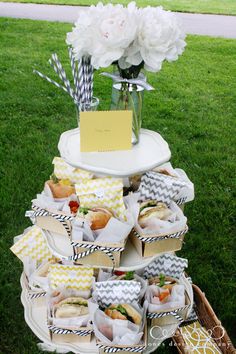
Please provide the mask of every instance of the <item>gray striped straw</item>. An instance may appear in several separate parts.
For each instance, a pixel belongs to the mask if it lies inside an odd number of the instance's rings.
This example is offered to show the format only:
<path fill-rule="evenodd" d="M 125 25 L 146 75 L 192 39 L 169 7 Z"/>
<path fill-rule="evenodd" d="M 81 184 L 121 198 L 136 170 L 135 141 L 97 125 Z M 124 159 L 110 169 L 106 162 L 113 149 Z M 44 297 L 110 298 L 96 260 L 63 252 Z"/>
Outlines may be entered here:
<path fill-rule="evenodd" d="M 52 54 L 52 59 L 54 62 L 58 70 L 58 74 L 61 79 L 63 82 L 68 91 L 68 92 L 73 99 L 76 100 L 76 98 L 74 94 L 74 92 L 71 87 L 70 84 L 69 80 L 67 79 L 66 74 L 62 66 L 62 65 L 57 56 L 57 54 Z"/>
<path fill-rule="evenodd" d="M 57 87 L 62 89 L 67 93 L 69 94 L 67 88 L 66 88 L 63 86 L 59 84 L 55 81 L 51 79 L 45 75 L 40 72 L 36 70 L 33 70 L 33 73 L 37 74 L 37 75 L 51 83 Z"/>
<path fill-rule="evenodd" d="M 75 60 L 73 56 L 73 52 L 71 47 L 68 47 L 70 63 L 71 65 L 72 73 L 75 89 L 75 95 L 78 102 L 79 100 L 79 87 L 78 76 L 78 72 L 76 66 Z"/>

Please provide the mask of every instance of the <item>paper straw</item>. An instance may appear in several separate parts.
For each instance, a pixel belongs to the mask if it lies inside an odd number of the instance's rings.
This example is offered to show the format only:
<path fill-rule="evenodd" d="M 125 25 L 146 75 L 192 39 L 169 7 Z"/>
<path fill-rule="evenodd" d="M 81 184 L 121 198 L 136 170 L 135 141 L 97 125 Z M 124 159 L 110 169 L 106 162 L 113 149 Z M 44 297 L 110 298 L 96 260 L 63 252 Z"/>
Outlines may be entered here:
<path fill-rule="evenodd" d="M 82 93 L 83 79 L 83 75 L 82 60 L 80 59 L 79 58 L 77 66 L 78 80 L 79 93 L 78 98 L 79 96 L 79 102 L 83 101 L 82 100 Z"/>
<path fill-rule="evenodd" d="M 78 72 L 76 66 L 75 60 L 73 56 L 73 52 L 71 47 L 68 47 L 69 56 L 72 72 L 73 79 L 75 88 L 75 93 L 77 100 L 78 102 L 79 100 L 79 87 L 78 76 Z"/>
<path fill-rule="evenodd" d="M 81 103 L 85 103 L 86 101 L 86 61 L 84 56 L 82 59 L 81 68 L 82 68 L 82 72 L 81 89 L 81 95 L 80 100 L 81 98 Z"/>
<path fill-rule="evenodd" d="M 66 74 L 62 66 L 62 65 L 57 56 L 57 54 L 52 54 L 52 58 L 58 70 L 58 74 L 67 89 L 68 93 L 70 94 L 72 98 L 76 100 L 76 98 L 74 94 L 74 92 L 71 87 L 70 84 L 69 80 L 67 79 Z"/>
<path fill-rule="evenodd" d="M 35 73 L 41 77 L 42 78 L 46 80 L 51 83 L 57 87 L 62 89 L 67 93 L 69 94 L 67 89 L 63 86 L 59 84 L 55 81 L 51 79 L 45 75 L 40 72 L 36 70 L 33 70 L 33 73 Z"/>
<path fill-rule="evenodd" d="M 90 63 L 89 68 L 89 100 L 91 103 L 93 96 L 93 67 Z"/>

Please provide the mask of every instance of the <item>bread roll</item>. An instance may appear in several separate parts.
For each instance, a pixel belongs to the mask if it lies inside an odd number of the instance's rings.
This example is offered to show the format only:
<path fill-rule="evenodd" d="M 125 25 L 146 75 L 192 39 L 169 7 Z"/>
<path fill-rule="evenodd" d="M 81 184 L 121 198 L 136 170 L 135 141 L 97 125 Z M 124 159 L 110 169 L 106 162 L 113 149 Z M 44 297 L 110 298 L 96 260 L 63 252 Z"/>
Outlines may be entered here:
<path fill-rule="evenodd" d="M 53 195 L 53 197 L 59 199 L 68 198 L 70 195 L 75 194 L 75 190 L 74 186 L 66 183 L 64 185 L 63 180 L 61 180 L 56 183 L 52 180 L 49 180 L 45 182 L 49 187 Z"/>
<path fill-rule="evenodd" d="M 86 315 L 88 314 L 88 301 L 80 297 L 69 297 L 56 304 L 55 309 L 55 317 L 58 318 L 65 318 L 76 317 Z"/>
<path fill-rule="evenodd" d="M 173 213 L 172 212 L 165 203 L 161 202 L 151 201 L 147 201 L 145 202 L 140 204 L 140 211 L 138 221 L 140 225 L 141 226 L 145 227 L 148 220 L 152 218 L 156 218 L 162 220 L 168 220 L 169 216 Z"/>
<path fill-rule="evenodd" d="M 127 317 L 126 316 L 121 314 L 118 310 L 109 308 L 108 307 L 105 311 L 105 314 L 111 318 L 114 319 L 127 320 Z"/>
<path fill-rule="evenodd" d="M 83 208 L 83 207 L 79 209 L 79 214 L 78 212 L 77 216 L 85 218 L 90 224 L 91 230 L 95 230 L 102 229 L 106 226 L 108 222 L 113 215 L 111 211 L 109 209 L 100 207 L 92 208 Z"/>
<path fill-rule="evenodd" d="M 138 311 L 133 307 L 129 304 L 111 304 L 105 311 L 106 315 L 107 315 L 113 319 L 128 320 L 138 325 L 140 325 L 142 320 L 142 318 Z"/>

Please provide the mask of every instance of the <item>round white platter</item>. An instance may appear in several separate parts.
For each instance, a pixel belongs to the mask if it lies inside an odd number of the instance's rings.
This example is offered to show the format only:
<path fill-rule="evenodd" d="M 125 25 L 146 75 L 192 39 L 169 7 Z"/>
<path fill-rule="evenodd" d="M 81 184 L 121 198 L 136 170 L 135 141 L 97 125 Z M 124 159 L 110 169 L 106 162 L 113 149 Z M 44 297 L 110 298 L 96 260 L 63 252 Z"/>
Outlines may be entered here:
<path fill-rule="evenodd" d="M 24 309 L 24 314 L 25 320 L 27 324 L 38 338 L 42 342 L 44 350 L 49 351 L 57 352 L 66 353 L 70 352 L 78 354 L 99 354 L 99 350 L 96 346 L 96 341 L 93 335 L 92 339 L 90 343 L 83 343 L 77 344 L 63 342 L 61 343 L 56 343 L 50 339 L 49 331 L 47 325 L 47 308 L 46 297 L 40 298 L 40 301 L 35 300 L 31 300 L 28 295 L 27 286 L 28 288 L 27 279 L 23 272 L 20 279 L 22 290 L 21 297 L 21 301 L 23 305 Z M 166 326 L 165 331 L 165 336 L 157 331 L 153 331 L 154 339 L 150 334 L 150 327 L 148 327 L 148 340 L 147 347 L 143 353 L 143 354 L 147 354 L 151 353 L 156 350 L 161 343 L 168 337 L 172 336 L 176 329 L 176 325 L 172 325 L 170 326 Z"/>
<path fill-rule="evenodd" d="M 162 254 L 160 253 L 155 255 L 151 257 L 143 258 L 139 255 L 136 249 L 133 245 L 129 239 L 125 245 L 125 249 L 122 254 L 121 259 L 119 270 L 124 271 L 138 270 L 148 266 L 149 263 Z M 51 251 L 55 256 L 65 260 L 69 257 L 73 255 L 73 249 L 70 242 L 69 238 L 68 238 L 63 235 L 48 231 L 43 230 L 44 235 L 46 239 L 48 246 Z M 96 266 L 96 268 L 110 268 L 108 267 L 100 266 Z M 169 252 L 172 253 L 174 252 Z"/>
<path fill-rule="evenodd" d="M 69 164 L 74 167 L 83 169 L 104 175 L 111 175 L 117 177 L 126 177 L 150 170 L 170 160 L 171 154 L 169 147 L 166 141 L 156 132 L 145 129 L 141 129 L 139 144 L 133 146 L 131 150 L 106 152 L 80 152 L 80 132 L 78 128 L 62 133 L 59 142 L 58 147 L 61 157 Z"/>

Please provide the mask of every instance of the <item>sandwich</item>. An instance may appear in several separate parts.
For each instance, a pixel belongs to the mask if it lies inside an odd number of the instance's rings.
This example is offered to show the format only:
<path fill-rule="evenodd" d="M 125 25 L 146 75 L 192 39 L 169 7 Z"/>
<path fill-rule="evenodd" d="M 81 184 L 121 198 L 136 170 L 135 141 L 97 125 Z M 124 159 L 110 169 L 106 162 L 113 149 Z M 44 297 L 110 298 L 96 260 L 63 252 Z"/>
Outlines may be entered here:
<path fill-rule="evenodd" d="M 166 169 L 160 169 L 162 170 L 158 170 L 158 173 L 164 174 L 164 175 L 172 177 L 177 178 L 177 176 L 171 173 Z"/>
<path fill-rule="evenodd" d="M 176 280 L 170 277 L 166 277 L 165 275 L 161 274 L 160 275 L 149 279 L 149 284 L 151 285 L 155 285 L 158 287 L 157 291 L 157 295 L 154 296 L 154 298 L 156 298 L 161 302 L 166 302 L 169 298 L 171 294 L 172 290 L 173 287 L 177 284 Z"/>
<path fill-rule="evenodd" d="M 175 284 L 176 286 L 177 282 L 174 278 L 165 276 L 166 275 L 161 274 L 158 276 L 153 277 L 148 280 L 149 281 L 149 285 L 156 285 L 161 288 L 166 289 L 172 289 Z"/>
<path fill-rule="evenodd" d="M 77 214 L 77 217 L 81 217 L 85 219 L 85 220 L 89 222 L 91 230 L 96 230 L 104 228 L 107 224 L 110 219 L 113 215 L 113 213 L 108 209 L 103 207 L 99 207 L 91 208 L 80 207 Z"/>
<path fill-rule="evenodd" d="M 115 280 L 135 280 L 134 273 L 134 271 L 126 271 L 128 272 L 120 271 L 115 271 L 114 274 L 116 276 Z"/>
<path fill-rule="evenodd" d="M 142 320 L 142 318 L 138 311 L 133 307 L 129 304 L 111 304 L 110 306 L 105 309 L 105 311 L 104 311 L 106 315 L 113 319 L 126 320 L 127 320 L 137 325 L 140 325 Z"/>
<path fill-rule="evenodd" d="M 138 221 L 141 227 L 145 227 L 147 222 L 151 219 L 154 218 L 167 221 L 170 216 L 172 212 L 165 203 L 156 201 L 157 200 L 147 200 L 147 201 L 140 203 L 140 207 Z"/>
<path fill-rule="evenodd" d="M 50 180 L 46 181 L 45 183 L 50 189 L 54 198 L 62 199 L 63 198 L 67 198 L 73 194 L 75 194 L 75 188 L 73 184 L 71 183 L 69 179 L 58 179 L 53 173 L 50 177 Z"/>
<path fill-rule="evenodd" d="M 49 269 L 52 264 L 57 264 L 55 263 L 60 262 L 55 258 L 54 258 L 40 266 L 36 271 L 36 275 L 40 277 L 47 277 L 49 272 Z"/>
<path fill-rule="evenodd" d="M 57 318 L 67 318 L 83 316 L 88 314 L 89 313 L 88 308 L 88 301 L 85 299 L 81 297 L 70 297 L 61 301 L 54 306 L 54 316 Z"/>

